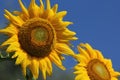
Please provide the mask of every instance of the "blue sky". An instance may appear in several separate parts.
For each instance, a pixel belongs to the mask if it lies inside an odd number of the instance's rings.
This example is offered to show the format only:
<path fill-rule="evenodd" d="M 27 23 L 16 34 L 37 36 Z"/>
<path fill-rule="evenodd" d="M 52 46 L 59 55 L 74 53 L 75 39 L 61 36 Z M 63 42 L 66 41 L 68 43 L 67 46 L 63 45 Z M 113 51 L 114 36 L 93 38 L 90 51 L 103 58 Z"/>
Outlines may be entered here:
<path fill-rule="evenodd" d="M 54 5 L 52 4 L 58 3 L 59 7 L 58 11 L 64 10 L 68 11 L 68 13 L 65 17 L 64 20 L 66 20 L 74 22 L 75 23 L 68 28 L 76 32 L 79 39 L 76 41 L 72 42 L 74 45 L 75 46 L 74 50 L 77 54 L 77 51 L 76 46 L 80 43 L 86 43 L 86 42 L 90 44 L 96 49 L 101 50 L 104 56 L 104 57 L 112 59 L 113 65 L 113 66 L 115 69 L 116 70 L 120 70 L 120 62 L 119 64 L 120 56 L 120 36 L 119 38 L 120 30 L 120 0 L 69 0 L 71 1 L 65 0 L 51 0 L 51 4 Z M 20 10 L 19 5 L 17 0 L 2 0 L 0 3 L 0 27 L 4 27 L 7 20 L 3 17 L 4 11 L 4 9 L 7 9 L 11 11 L 16 10 Z M 64 61 L 64 65 L 69 68 L 73 67 L 75 64 L 74 60 L 70 57 L 66 57 L 66 60 Z M 30 0 L 23 0 L 25 5 L 28 6 Z M 38 2 L 40 1 L 36 0 L 37 4 Z"/>

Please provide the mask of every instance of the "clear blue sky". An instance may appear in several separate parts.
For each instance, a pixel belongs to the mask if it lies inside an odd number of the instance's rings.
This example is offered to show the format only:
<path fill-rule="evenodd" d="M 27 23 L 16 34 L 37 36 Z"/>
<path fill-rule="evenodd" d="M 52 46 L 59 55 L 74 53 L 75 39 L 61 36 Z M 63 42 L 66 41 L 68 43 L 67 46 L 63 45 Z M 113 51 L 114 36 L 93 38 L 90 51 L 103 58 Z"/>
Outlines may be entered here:
<path fill-rule="evenodd" d="M 115 69 L 116 70 L 120 70 L 120 32 L 120 0 L 51 0 L 51 4 L 54 5 L 52 4 L 58 3 L 59 5 L 59 11 L 63 10 L 67 10 L 68 12 L 67 16 L 63 19 L 66 20 L 68 20 L 74 22 L 74 24 L 69 27 L 69 28 L 77 33 L 78 40 L 73 42 L 73 43 L 75 47 L 74 49 L 76 53 L 77 51 L 76 46 L 80 43 L 84 42 L 85 43 L 90 43 L 94 48 L 98 49 L 103 52 L 104 57 L 112 59 L 113 65 L 113 66 Z M 19 5 L 17 0 L 2 0 L 0 3 L 0 27 L 4 27 L 7 20 L 3 17 L 4 11 L 2 10 L 7 9 L 11 11 L 16 10 L 20 10 Z M 74 60 L 73 59 L 69 59 L 69 57 L 66 57 L 66 61 L 64 63 L 65 66 L 69 68 L 73 67 L 75 64 Z M 23 0 L 26 6 L 28 6 L 30 0 Z M 39 5 L 39 0 L 36 0 Z"/>

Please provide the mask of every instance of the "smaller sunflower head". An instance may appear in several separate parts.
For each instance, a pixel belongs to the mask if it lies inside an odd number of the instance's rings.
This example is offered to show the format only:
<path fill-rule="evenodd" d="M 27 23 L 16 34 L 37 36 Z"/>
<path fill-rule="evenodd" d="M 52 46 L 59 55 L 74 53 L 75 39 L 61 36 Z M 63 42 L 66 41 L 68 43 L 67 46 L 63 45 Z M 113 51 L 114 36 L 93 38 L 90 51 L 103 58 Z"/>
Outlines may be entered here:
<path fill-rule="evenodd" d="M 112 63 L 110 59 L 108 59 L 104 58 L 101 52 L 97 50 L 92 48 L 89 44 L 85 43 L 87 44 L 81 44 L 78 46 L 78 50 L 80 54 L 77 54 L 75 57 L 78 62 L 78 64 L 74 67 L 75 71 L 74 73 L 76 74 L 75 80 L 118 80 L 117 77 L 118 76 L 120 76 L 120 73 L 115 71 L 114 70 L 112 67 Z"/>

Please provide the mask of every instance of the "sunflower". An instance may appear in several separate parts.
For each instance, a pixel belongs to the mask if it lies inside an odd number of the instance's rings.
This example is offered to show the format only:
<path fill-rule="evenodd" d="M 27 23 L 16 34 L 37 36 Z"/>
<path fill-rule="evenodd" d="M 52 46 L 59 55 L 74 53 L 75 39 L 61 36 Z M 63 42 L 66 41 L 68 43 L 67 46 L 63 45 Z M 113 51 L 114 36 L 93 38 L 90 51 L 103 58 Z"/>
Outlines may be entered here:
<path fill-rule="evenodd" d="M 21 11 L 13 11 L 13 13 L 11 13 L 7 10 L 5 10 L 5 12 L 4 16 L 10 21 L 9 25 L 5 28 L 4 29 L 0 29 L 0 33 L 3 33 L 8 35 L 9 37 L 9 39 L 2 43 L 1 47 L 8 45 L 9 45 L 6 50 L 7 53 L 13 53 L 14 51 L 14 55 L 11 57 L 16 59 L 15 65 L 21 65 L 23 72 L 24 76 L 26 76 L 26 68 L 28 67 L 32 73 L 34 78 L 37 79 L 39 74 L 39 69 L 42 72 L 44 80 L 46 79 L 46 74 L 51 75 L 52 73 L 52 63 L 56 64 L 56 66 L 57 66 L 63 70 L 65 70 L 65 68 L 62 64 L 63 57 L 62 54 L 70 55 L 74 55 L 74 53 L 71 49 L 70 46 L 70 42 L 71 40 L 75 40 L 77 39 L 75 36 L 76 33 L 72 31 L 71 31 L 66 27 L 71 24 L 73 23 L 68 21 L 63 21 L 63 17 L 68 13 L 65 11 L 57 12 L 58 6 L 56 3 L 52 8 L 49 0 L 46 0 L 46 9 L 45 7 L 42 1 L 43 0 L 40 0 L 40 6 L 37 5 L 35 1 L 36 0 L 31 0 L 30 4 L 28 8 L 25 7 L 21 0 L 18 0 L 21 8 Z"/>
<path fill-rule="evenodd" d="M 73 68 L 77 71 L 73 72 L 76 74 L 75 80 L 118 80 L 117 77 L 118 76 L 120 76 L 120 73 L 115 71 L 114 70 L 112 67 L 112 63 L 110 59 L 108 59 L 104 58 L 101 52 L 92 48 L 89 44 L 85 43 L 87 44 L 83 44 L 81 43 L 78 47 L 78 52 L 79 50 L 80 54 L 77 54 L 75 57 L 78 62 L 80 62 Z"/>

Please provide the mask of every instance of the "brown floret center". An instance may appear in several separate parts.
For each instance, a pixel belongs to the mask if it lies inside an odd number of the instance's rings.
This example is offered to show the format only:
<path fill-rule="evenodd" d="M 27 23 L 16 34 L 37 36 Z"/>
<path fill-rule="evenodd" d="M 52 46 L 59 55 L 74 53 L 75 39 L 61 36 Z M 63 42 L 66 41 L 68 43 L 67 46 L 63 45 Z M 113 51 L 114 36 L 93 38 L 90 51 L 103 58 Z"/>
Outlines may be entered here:
<path fill-rule="evenodd" d="M 31 19 L 24 23 L 20 29 L 19 30 L 18 36 L 19 42 L 21 46 L 21 48 L 31 56 L 37 57 L 41 57 L 42 58 L 49 55 L 54 45 L 55 37 L 55 33 L 52 25 L 47 21 L 43 19 L 39 18 L 33 18 L 35 19 Z"/>
<path fill-rule="evenodd" d="M 91 80 L 111 80 L 110 72 L 109 71 L 104 63 L 97 59 L 94 59 L 92 60 L 88 63 L 87 68 L 88 74 Z"/>

